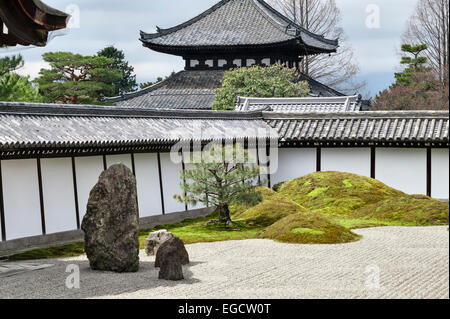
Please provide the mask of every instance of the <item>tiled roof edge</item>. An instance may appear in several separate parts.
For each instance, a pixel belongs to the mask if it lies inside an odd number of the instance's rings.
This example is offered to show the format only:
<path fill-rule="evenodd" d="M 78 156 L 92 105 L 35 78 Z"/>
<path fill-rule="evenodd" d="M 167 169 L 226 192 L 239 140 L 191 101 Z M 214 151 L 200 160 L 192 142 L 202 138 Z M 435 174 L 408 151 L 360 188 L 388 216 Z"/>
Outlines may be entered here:
<path fill-rule="evenodd" d="M 263 117 L 261 111 L 241 112 L 202 110 L 160 109 L 108 106 L 82 105 L 70 105 L 33 103 L 9 102 L 0 102 L 0 115 L 44 116 L 58 116 L 103 117 L 148 118 L 190 119 L 206 119 L 229 120 L 261 120 Z"/>
<path fill-rule="evenodd" d="M 387 119 L 391 118 L 395 119 L 402 118 L 410 118 L 425 119 L 430 118 L 449 119 L 449 111 L 431 111 L 425 110 L 423 111 L 372 111 L 350 112 L 317 113 L 285 113 L 267 112 L 263 112 L 263 116 L 264 120 L 297 120 L 312 119 L 316 120 L 339 119 Z"/>

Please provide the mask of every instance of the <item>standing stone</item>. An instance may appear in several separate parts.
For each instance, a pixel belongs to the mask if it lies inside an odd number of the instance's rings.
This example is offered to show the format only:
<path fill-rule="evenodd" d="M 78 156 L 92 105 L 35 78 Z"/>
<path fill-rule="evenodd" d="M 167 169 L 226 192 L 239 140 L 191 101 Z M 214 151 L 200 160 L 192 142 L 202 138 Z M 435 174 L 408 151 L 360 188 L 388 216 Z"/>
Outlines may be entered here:
<path fill-rule="evenodd" d="M 161 245 L 168 240 L 169 240 L 174 237 L 174 235 L 166 230 L 158 230 L 160 231 L 153 232 L 149 234 L 145 242 L 145 249 L 146 253 L 150 256 L 154 256 Z"/>
<path fill-rule="evenodd" d="M 161 266 L 159 274 L 159 279 L 169 280 L 176 281 L 184 279 L 180 258 L 176 247 L 168 245 L 164 246 L 161 246 L 158 251 L 161 255 Z"/>
<path fill-rule="evenodd" d="M 182 240 L 175 236 L 174 237 L 165 242 L 161 245 L 156 253 L 155 263 L 155 267 L 159 267 L 162 265 L 163 261 L 163 253 L 162 248 L 167 247 L 171 247 L 175 248 L 175 251 L 179 258 L 181 264 L 184 265 L 189 264 L 189 256 L 187 251 Z"/>
<path fill-rule="evenodd" d="M 82 223 L 82 229 L 85 234 L 85 248 L 91 269 L 96 270 L 120 272 L 137 272 L 139 268 L 139 225 L 136 184 L 136 180 L 131 170 L 122 164 L 112 166 L 101 174 L 98 182 L 91 191 L 87 207 L 87 211 Z"/>

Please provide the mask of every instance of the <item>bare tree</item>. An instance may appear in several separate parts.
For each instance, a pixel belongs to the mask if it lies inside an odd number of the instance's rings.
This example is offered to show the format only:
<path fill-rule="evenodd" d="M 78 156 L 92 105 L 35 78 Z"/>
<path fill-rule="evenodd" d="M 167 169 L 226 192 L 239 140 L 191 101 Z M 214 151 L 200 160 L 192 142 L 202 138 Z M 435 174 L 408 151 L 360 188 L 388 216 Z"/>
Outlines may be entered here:
<path fill-rule="evenodd" d="M 300 26 L 314 33 L 319 34 L 332 39 L 339 38 L 340 42 L 340 46 L 337 53 L 331 55 L 323 54 L 308 56 L 304 58 L 300 67 L 302 72 L 327 85 L 345 93 L 354 93 L 364 88 L 367 83 L 356 81 L 355 76 L 359 73 L 360 68 L 351 46 L 348 42 L 344 31 L 340 25 L 341 19 L 341 13 L 334 0 L 269 0 L 273 5 L 279 8 L 290 18 Z"/>
<path fill-rule="evenodd" d="M 448 83 L 448 79 L 445 75 L 445 71 L 448 67 L 450 58 L 449 55 L 449 0 L 419 0 L 414 13 L 407 23 L 406 29 L 403 35 L 403 43 L 421 44 L 425 44 L 429 47 L 425 52 L 428 62 L 433 69 L 439 76 L 440 81 L 444 84 Z"/>

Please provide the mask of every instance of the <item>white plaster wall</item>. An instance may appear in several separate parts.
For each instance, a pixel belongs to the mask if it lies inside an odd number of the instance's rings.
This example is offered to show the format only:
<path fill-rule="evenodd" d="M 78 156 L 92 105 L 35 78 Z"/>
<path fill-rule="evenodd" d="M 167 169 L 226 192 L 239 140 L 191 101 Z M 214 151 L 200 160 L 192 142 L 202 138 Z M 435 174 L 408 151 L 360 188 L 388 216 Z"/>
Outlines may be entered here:
<path fill-rule="evenodd" d="M 376 179 L 381 181 L 389 186 L 400 190 L 409 194 L 426 194 L 427 189 L 426 184 L 427 167 L 426 160 L 426 149 L 383 148 L 376 148 Z"/>
<path fill-rule="evenodd" d="M 77 229 L 76 218 L 75 198 L 73 181 L 72 164 L 70 158 L 42 159 L 41 164 L 43 192 L 46 227 L 47 234 L 73 230 Z"/>
<path fill-rule="evenodd" d="M 104 169 L 103 164 L 103 160 L 102 156 L 96 156 L 92 157 L 79 157 L 75 159 L 76 167 L 77 184 L 78 194 L 79 207 L 80 221 L 81 222 L 86 212 L 87 203 L 89 198 L 90 191 L 95 185 L 98 181 L 100 175 Z"/>
<path fill-rule="evenodd" d="M 271 182 L 272 186 L 281 182 L 304 176 L 308 174 L 312 173 L 316 171 L 316 149 L 310 148 L 293 148 L 291 149 L 283 148 L 279 149 L 278 168 L 276 173 L 272 174 L 271 178 Z"/>
<path fill-rule="evenodd" d="M 370 177 L 371 169 L 371 152 L 370 148 L 322 148 L 322 159 L 321 167 L 322 171 L 336 171 L 341 172 L 352 173 L 365 176 Z"/>
<path fill-rule="evenodd" d="M 115 164 L 123 164 L 127 166 L 131 171 L 132 169 L 132 165 L 131 154 L 121 154 L 119 155 L 107 155 L 106 158 L 107 163 L 107 167 L 109 167 Z"/>
<path fill-rule="evenodd" d="M 439 199 L 449 199 L 449 149 L 433 149 L 432 152 L 432 197 Z"/>
<path fill-rule="evenodd" d="M 172 197 L 176 194 L 182 194 L 182 191 L 180 187 L 181 180 L 180 177 L 180 173 L 182 170 L 182 164 L 176 164 L 171 161 L 169 153 L 161 153 L 161 166 L 163 187 L 164 195 L 165 213 L 169 213 L 183 211 L 185 210 L 185 205 L 177 201 Z"/>
<path fill-rule="evenodd" d="M 3 190 L 5 214 L 6 238 L 8 240 L 38 235 L 42 235 L 42 230 L 40 206 L 38 178 L 37 171 L 37 159 L 28 159 L 26 160 L 6 160 L 2 161 L 2 168 Z"/>
<path fill-rule="evenodd" d="M 145 217 L 157 215 L 162 215 L 162 208 L 160 190 L 159 174 L 158 169 L 157 154 L 135 154 L 135 163 L 139 209 L 140 217 Z"/>

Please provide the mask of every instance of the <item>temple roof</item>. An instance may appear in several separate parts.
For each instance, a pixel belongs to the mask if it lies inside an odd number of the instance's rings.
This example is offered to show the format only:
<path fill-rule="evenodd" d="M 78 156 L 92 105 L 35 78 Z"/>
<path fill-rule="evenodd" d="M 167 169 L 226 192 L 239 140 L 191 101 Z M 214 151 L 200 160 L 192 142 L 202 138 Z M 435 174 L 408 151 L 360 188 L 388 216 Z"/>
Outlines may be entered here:
<path fill-rule="evenodd" d="M 70 15 L 50 7 L 39 0 L 0 0 L 0 46 L 31 45 L 42 46 L 46 45 L 48 39 L 48 35 L 50 31 L 66 28 Z M 7 26 L 7 31 L 3 28 L 3 24 Z"/>
<path fill-rule="evenodd" d="M 285 113 L 263 112 L 265 121 L 278 132 L 280 143 L 292 145 L 311 145 L 334 146 L 359 145 L 395 146 L 399 147 L 410 146 L 424 146 L 431 145 L 435 147 L 449 147 L 449 111 L 372 111 L 367 112 L 322 113 Z"/>
<path fill-rule="evenodd" d="M 214 90 L 220 87 L 224 72 L 219 70 L 211 70 L 209 71 L 181 71 L 154 85 L 139 91 L 125 94 L 121 97 L 110 98 L 106 98 L 105 101 L 113 103 L 119 106 L 132 107 L 162 109 L 211 109 L 214 102 Z"/>
<path fill-rule="evenodd" d="M 145 46 L 157 51 L 176 54 L 173 50 L 192 50 L 197 51 L 203 49 L 229 49 L 233 47 L 262 47 L 288 45 L 293 49 L 296 47 L 301 48 L 309 54 L 335 52 L 338 46 L 338 40 L 329 40 L 320 35 L 312 33 L 301 27 L 274 9 L 262 0 L 222 0 L 214 6 L 192 19 L 175 27 L 167 29 L 158 28 L 158 33 L 146 33 L 141 31 L 141 40 Z"/>
<path fill-rule="evenodd" d="M 214 102 L 215 95 L 214 90 L 221 87 L 221 82 L 225 71 L 221 70 L 209 70 L 201 71 L 187 70 L 176 73 L 165 80 L 154 85 L 139 91 L 126 94 L 120 97 L 105 98 L 105 101 L 113 103 L 118 106 L 163 109 L 211 109 Z M 309 77 L 301 75 L 301 80 L 308 82 L 311 96 L 329 97 L 344 96 L 344 95 Z"/>
<path fill-rule="evenodd" d="M 279 113 L 292 113 L 323 112 L 327 113 L 346 112 L 354 112 L 361 111 L 361 96 L 355 95 L 356 96 L 322 97 L 285 98 L 257 98 L 239 97 L 236 108 L 237 111 L 253 111 L 260 110 L 271 111 Z"/>
<path fill-rule="evenodd" d="M 162 110 L 84 105 L 65 105 L 7 102 L 0 102 L 0 155 L 3 159 L 10 158 L 70 156 L 116 153 L 166 151 L 177 142 L 193 140 L 207 142 L 212 140 L 256 138 L 266 138 L 277 139 L 282 145 L 293 146 L 324 146 L 335 147 L 339 146 L 420 147 L 434 147 L 449 148 L 449 111 L 389 111 L 325 113 L 282 113 L 255 111 L 249 112 L 186 110 Z"/>

